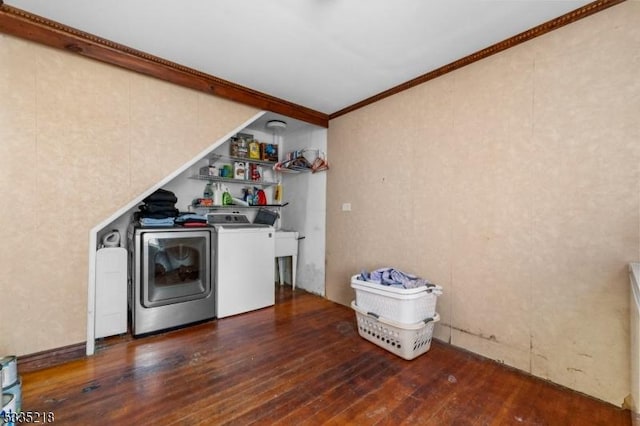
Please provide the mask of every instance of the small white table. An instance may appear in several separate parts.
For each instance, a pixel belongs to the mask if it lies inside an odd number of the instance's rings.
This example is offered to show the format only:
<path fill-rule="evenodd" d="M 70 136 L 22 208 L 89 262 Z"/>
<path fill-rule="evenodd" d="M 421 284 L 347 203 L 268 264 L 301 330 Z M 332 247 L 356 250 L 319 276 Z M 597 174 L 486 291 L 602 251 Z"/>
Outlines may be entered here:
<path fill-rule="evenodd" d="M 275 234 L 275 255 L 278 265 L 278 279 L 281 286 L 283 283 L 284 261 L 286 257 L 291 257 L 292 270 L 291 271 L 291 281 L 292 289 L 295 289 L 298 248 L 298 237 L 299 233 L 295 231 L 290 231 L 278 230 Z"/>

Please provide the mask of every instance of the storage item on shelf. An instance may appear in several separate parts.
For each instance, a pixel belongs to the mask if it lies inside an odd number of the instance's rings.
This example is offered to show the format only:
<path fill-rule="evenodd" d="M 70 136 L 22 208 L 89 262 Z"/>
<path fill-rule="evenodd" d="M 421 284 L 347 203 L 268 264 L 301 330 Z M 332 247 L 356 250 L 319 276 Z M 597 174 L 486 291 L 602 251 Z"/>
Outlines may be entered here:
<path fill-rule="evenodd" d="M 258 164 L 252 163 L 249 163 L 248 172 L 247 176 L 246 177 L 247 180 L 256 181 L 261 181 L 263 177 L 263 173 L 262 168 L 263 167 Z"/>
<path fill-rule="evenodd" d="M 256 192 L 256 204 L 259 205 L 266 205 L 267 203 L 267 199 L 266 194 L 263 189 L 258 189 Z"/>
<path fill-rule="evenodd" d="M 248 158 L 250 159 L 254 159 L 258 160 L 261 158 L 260 153 L 260 143 L 254 139 L 253 139 L 249 142 L 248 147 Z"/>
<path fill-rule="evenodd" d="M 233 174 L 234 179 L 245 179 L 246 162 L 237 161 L 235 162 L 234 163 L 234 176 Z"/>
<path fill-rule="evenodd" d="M 192 206 L 195 207 L 212 207 L 214 206 L 213 199 L 211 198 L 197 198 L 192 201 Z"/>
<path fill-rule="evenodd" d="M 243 198 L 245 202 L 249 205 L 256 205 L 255 201 L 255 197 L 254 190 L 251 188 L 244 188 L 243 191 Z"/>
<path fill-rule="evenodd" d="M 420 321 L 409 324 L 404 324 L 379 316 L 374 313 L 368 312 L 360 307 L 353 301 L 350 306 L 355 311 L 359 335 L 363 338 L 381 347 L 398 356 L 407 360 L 411 360 L 427 352 L 431 346 L 433 332 L 435 324 L 441 319 L 437 313 Z"/>
<path fill-rule="evenodd" d="M 274 144 L 264 143 L 260 143 L 260 159 L 268 161 L 277 162 L 278 160 L 278 145 Z"/>
<path fill-rule="evenodd" d="M 220 183 L 216 183 L 213 192 L 213 204 L 218 206 L 223 205 L 223 191 L 222 187 Z"/>
<path fill-rule="evenodd" d="M 207 182 L 205 186 L 205 188 L 203 192 L 203 198 L 213 198 L 214 193 L 214 189 L 212 187 L 212 182 Z"/>
<path fill-rule="evenodd" d="M 231 138 L 230 143 L 230 155 L 234 157 L 244 158 L 248 158 L 248 141 L 254 138 L 250 135 L 245 135 L 244 137 L 240 137 L 240 135 Z"/>
<path fill-rule="evenodd" d="M 266 193 L 261 189 L 257 187 L 252 188 L 243 188 L 243 200 L 249 205 L 255 206 L 256 205 L 264 205 L 268 204 L 267 199 Z"/>
<path fill-rule="evenodd" d="M 230 193 L 228 189 L 228 188 L 225 187 L 224 190 L 222 197 L 222 205 L 232 205 L 233 203 L 233 198 Z"/>
<path fill-rule="evenodd" d="M 198 170 L 200 175 L 211 176 L 219 176 L 220 174 L 219 170 L 218 169 L 215 165 L 211 164 L 212 165 L 202 167 Z"/>
<path fill-rule="evenodd" d="M 356 291 L 356 302 L 359 308 L 367 312 L 371 312 L 393 321 L 406 324 L 415 323 L 425 318 L 433 316 L 436 311 L 437 297 L 442 294 L 442 287 L 432 284 L 432 287 L 424 286 L 409 289 L 387 286 L 358 279 L 358 275 L 354 275 L 351 279 L 351 287 Z"/>

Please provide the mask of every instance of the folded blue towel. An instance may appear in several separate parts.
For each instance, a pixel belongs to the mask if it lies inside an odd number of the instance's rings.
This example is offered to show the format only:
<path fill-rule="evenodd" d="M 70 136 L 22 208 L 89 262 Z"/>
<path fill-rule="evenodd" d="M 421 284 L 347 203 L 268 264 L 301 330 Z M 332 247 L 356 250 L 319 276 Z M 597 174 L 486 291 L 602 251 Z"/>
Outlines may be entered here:
<path fill-rule="evenodd" d="M 175 218 L 171 217 L 163 218 L 159 219 L 153 218 L 144 217 L 146 218 L 141 218 L 140 221 L 141 225 L 146 226 L 165 226 L 167 227 L 174 226 Z"/>
<path fill-rule="evenodd" d="M 207 220 L 206 216 L 198 214 L 192 213 L 184 213 L 186 214 L 181 214 L 174 220 L 179 223 L 190 221 L 200 221 L 205 223 L 208 221 Z"/>

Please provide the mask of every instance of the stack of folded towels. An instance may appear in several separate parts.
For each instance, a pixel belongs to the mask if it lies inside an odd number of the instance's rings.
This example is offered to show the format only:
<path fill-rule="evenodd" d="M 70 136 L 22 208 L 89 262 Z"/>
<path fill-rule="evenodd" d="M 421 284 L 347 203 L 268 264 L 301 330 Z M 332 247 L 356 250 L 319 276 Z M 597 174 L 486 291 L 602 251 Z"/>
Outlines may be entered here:
<path fill-rule="evenodd" d="M 207 220 L 206 216 L 201 215 L 193 213 L 180 213 L 180 215 L 175 219 L 175 223 L 182 226 L 187 227 L 198 227 L 207 226 Z"/>
<path fill-rule="evenodd" d="M 139 206 L 139 212 L 136 212 L 136 219 L 140 221 L 141 225 L 146 226 L 173 226 L 176 218 L 179 214 L 179 210 L 174 206 L 178 199 L 173 192 L 161 189 L 160 188 L 143 200 L 144 204 Z"/>

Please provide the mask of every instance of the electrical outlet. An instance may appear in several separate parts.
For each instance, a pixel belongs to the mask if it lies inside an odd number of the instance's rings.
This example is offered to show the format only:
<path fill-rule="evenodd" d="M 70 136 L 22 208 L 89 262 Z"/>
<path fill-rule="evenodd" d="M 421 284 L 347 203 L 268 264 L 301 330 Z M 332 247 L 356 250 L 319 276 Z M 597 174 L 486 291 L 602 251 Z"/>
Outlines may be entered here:
<path fill-rule="evenodd" d="M 351 211 L 351 203 L 343 203 L 342 206 L 342 211 Z"/>

